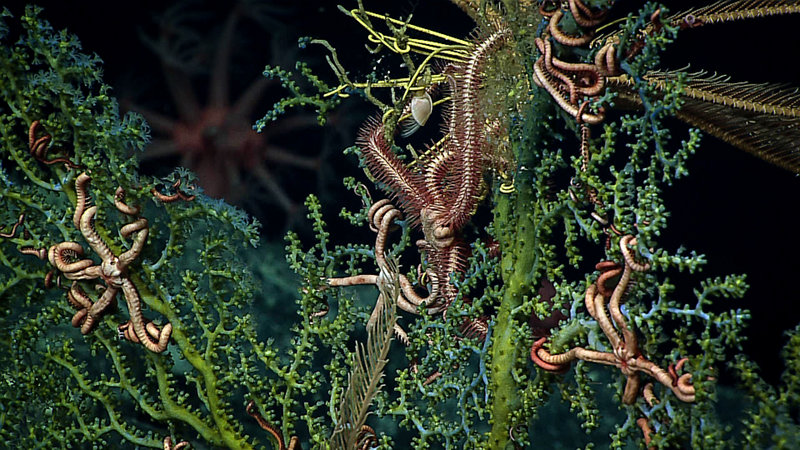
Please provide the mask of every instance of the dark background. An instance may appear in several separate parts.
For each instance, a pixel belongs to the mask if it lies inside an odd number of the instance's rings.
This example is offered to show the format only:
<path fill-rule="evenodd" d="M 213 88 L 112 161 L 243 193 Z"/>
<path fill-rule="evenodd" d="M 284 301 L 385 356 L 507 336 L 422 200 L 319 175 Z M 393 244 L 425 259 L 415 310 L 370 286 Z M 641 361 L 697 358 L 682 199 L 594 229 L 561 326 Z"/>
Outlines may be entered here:
<path fill-rule="evenodd" d="M 751 288 L 744 300 L 720 300 L 732 308 L 750 308 L 753 316 L 745 348 L 762 367 L 769 381 L 775 382 L 781 369 L 779 352 L 785 340 L 782 334 L 800 321 L 795 304 L 800 300 L 798 286 L 800 267 L 795 258 L 800 250 L 797 210 L 800 181 L 794 174 L 775 167 L 711 137 L 705 137 L 703 146 L 689 164 L 690 176 L 675 183 L 668 197 L 672 217 L 664 242 L 668 249 L 683 245 L 706 255 L 709 263 L 702 276 L 707 277 L 746 272 Z M 116 2 L 102 1 L 42 1 L 43 16 L 58 29 L 65 28 L 79 37 L 85 51 L 97 53 L 105 63 L 105 81 L 114 87 L 114 94 L 122 98 L 132 96 L 140 103 L 167 113 L 175 111 L 162 78 L 159 59 L 143 42 L 141 35 L 157 36 L 156 18 L 166 9 L 161 1 Z M 800 70 L 793 60 L 800 45 L 800 17 L 758 19 L 737 25 L 720 25 L 684 32 L 664 57 L 664 67 L 676 69 L 691 64 L 691 68 L 733 75 L 733 81 L 800 83 Z M 363 48 L 365 31 L 337 10 L 335 1 L 297 1 L 266 2 L 283 10 L 277 14 L 282 42 L 291 47 L 300 35 L 326 38 L 339 50 L 343 65 L 353 71 L 353 78 L 368 72 L 371 58 Z M 356 174 L 351 159 L 343 164 L 340 149 L 352 144 L 357 127 L 373 110 L 363 103 L 349 108 L 339 123 L 339 141 L 335 141 L 324 163 L 333 172 L 327 183 L 305 182 L 302 174 L 288 175 L 298 187 L 293 191 L 298 199 L 315 190 L 326 200 L 339 197 L 341 174 Z M 472 26 L 468 18 L 445 0 L 391 1 L 364 0 L 368 9 L 399 15 L 414 12 L 414 23 L 458 36 L 467 36 Z M 259 75 L 265 63 L 270 62 L 270 43 L 276 30 L 243 23 L 243 39 L 233 48 L 232 93 Z M 224 21 L 231 8 L 220 2 L 187 2 L 206 15 L 210 33 Z M 320 74 L 329 74 L 318 49 L 313 49 L 295 55 L 309 60 Z M 311 134 L 290 139 L 310 145 L 323 139 Z M 674 10 L 684 9 L 697 2 L 666 2 Z M 619 2 L 619 11 L 633 11 L 638 2 Z M 284 228 L 265 226 L 271 238 L 278 238 Z M 21 11 L 20 3 L 3 1 L 17 17 Z M 263 114 L 275 98 L 266 98 L 255 119 Z M 197 77 L 197 91 L 202 94 L 203 75 Z M 685 128 L 677 127 L 673 136 L 685 135 Z M 261 216 L 265 211 L 250 211 Z"/>

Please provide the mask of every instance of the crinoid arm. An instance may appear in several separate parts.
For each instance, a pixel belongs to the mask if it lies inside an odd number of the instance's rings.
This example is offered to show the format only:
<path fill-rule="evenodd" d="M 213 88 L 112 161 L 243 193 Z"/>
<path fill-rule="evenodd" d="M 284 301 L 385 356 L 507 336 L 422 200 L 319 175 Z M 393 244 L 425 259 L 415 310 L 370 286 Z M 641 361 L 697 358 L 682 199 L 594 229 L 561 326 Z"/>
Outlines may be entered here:
<path fill-rule="evenodd" d="M 365 165 L 374 178 L 385 185 L 386 190 L 392 197 L 397 199 L 407 216 L 416 220 L 418 212 L 431 200 L 424 195 L 426 191 L 424 186 L 415 174 L 408 170 L 404 164 L 393 152 L 384 134 L 384 128 L 381 122 L 375 118 L 367 121 L 360 131 L 357 143 L 360 148 Z"/>
<path fill-rule="evenodd" d="M 669 17 L 672 24 L 684 27 L 694 27 L 708 24 L 721 23 L 770 16 L 800 13 L 800 3 L 783 0 L 746 0 L 732 1 L 722 0 L 709 5 L 680 12 Z"/>
<path fill-rule="evenodd" d="M 729 81 L 729 77 L 718 75 L 709 76 L 699 72 L 685 75 L 682 97 L 683 105 L 676 115 L 681 119 L 706 132 L 771 163 L 796 173 L 800 173 L 800 91 L 780 85 Z M 682 72 L 650 72 L 645 78 L 650 85 L 662 92 L 669 83 L 677 81 Z M 609 82 L 619 91 L 622 101 L 636 106 L 640 103 L 638 95 L 627 92 L 630 79 L 623 77 L 609 77 Z"/>

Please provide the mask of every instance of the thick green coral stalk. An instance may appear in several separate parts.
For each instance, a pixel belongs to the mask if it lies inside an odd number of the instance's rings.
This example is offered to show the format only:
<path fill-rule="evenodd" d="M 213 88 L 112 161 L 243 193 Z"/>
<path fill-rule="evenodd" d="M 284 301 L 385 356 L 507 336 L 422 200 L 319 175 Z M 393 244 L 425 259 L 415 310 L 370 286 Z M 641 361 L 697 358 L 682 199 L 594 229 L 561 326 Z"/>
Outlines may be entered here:
<path fill-rule="evenodd" d="M 533 286 L 539 258 L 537 223 L 541 223 L 542 218 L 536 205 L 536 185 L 530 172 L 520 171 L 514 181 L 514 194 L 505 194 L 496 189 L 494 197 L 495 206 L 493 228 L 498 231 L 495 237 L 499 243 L 502 254 L 500 262 L 500 271 L 504 286 L 503 295 L 497 314 L 494 337 L 492 342 L 491 365 L 493 399 L 492 410 L 492 428 L 490 436 L 490 447 L 500 449 L 509 445 L 509 430 L 518 424 L 512 423 L 512 412 L 522 407 L 522 399 L 519 393 L 524 387 L 521 380 L 515 374 L 515 369 L 520 366 L 520 360 L 525 360 L 528 350 L 520 340 L 520 333 L 527 329 L 526 318 L 521 311 L 523 304 L 535 290 Z M 532 143 L 540 143 L 541 127 L 528 127 L 524 140 L 512 144 L 519 167 L 531 167 L 535 162 Z M 546 110 L 546 102 L 541 95 L 530 103 L 530 113 Z"/>
<path fill-rule="evenodd" d="M 502 249 L 506 250 L 501 261 L 503 281 L 505 285 L 504 295 L 497 315 L 495 333 L 492 344 L 492 363 L 491 367 L 493 400 L 492 409 L 492 431 L 490 437 L 491 448 L 504 449 L 509 440 L 508 431 L 512 426 L 510 419 L 511 412 L 520 407 L 521 403 L 518 393 L 520 386 L 513 376 L 513 369 L 521 352 L 525 351 L 517 340 L 515 331 L 520 325 L 519 318 L 513 313 L 522 305 L 522 297 L 528 290 L 524 283 L 527 274 L 526 270 L 532 268 L 535 259 L 533 249 L 522 240 L 518 241 L 511 234 L 499 238 Z M 514 219 L 513 209 L 519 209 L 519 202 L 531 199 L 530 191 L 525 189 L 529 192 L 520 192 L 512 198 L 505 197 L 499 201 L 495 211 L 497 223 L 507 223 Z"/>

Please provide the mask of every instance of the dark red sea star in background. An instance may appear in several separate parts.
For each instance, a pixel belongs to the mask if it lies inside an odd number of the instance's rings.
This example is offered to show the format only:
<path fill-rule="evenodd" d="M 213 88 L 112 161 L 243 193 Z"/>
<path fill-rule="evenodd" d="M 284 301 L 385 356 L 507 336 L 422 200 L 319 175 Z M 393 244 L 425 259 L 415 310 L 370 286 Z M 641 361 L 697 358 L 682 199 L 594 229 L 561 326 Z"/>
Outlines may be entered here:
<path fill-rule="evenodd" d="M 141 158 L 144 163 L 168 166 L 177 164 L 188 168 L 197 174 L 199 183 L 207 195 L 246 207 L 265 203 L 278 204 L 290 223 L 303 197 L 315 186 L 321 166 L 321 145 L 309 145 L 309 133 L 321 134 L 314 114 L 302 113 L 284 117 L 256 134 L 251 125 L 269 106 L 270 87 L 280 93 L 278 83 L 259 74 L 267 62 L 281 64 L 294 58 L 293 45 L 282 36 L 283 28 L 274 17 L 284 12 L 275 6 L 257 6 L 240 1 L 227 15 L 218 32 L 203 32 L 218 14 L 207 12 L 191 3 L 169 8 L 158 21 L 159 30 L 157 38 L 142 37 L 158 56 L 162 67 L 166 86 L 173 103 L 174 114 L 160 108 L 143 106 L 133 101 L 123 101 L 123 107 L 142 113 L 153 129 L 153 139 Z M 242 38 L 244 23 L 257 22 L 261 41 L 270 41 L 271 61 Z M 242 56 L 236 52 L 246 52 L 252 74 L 232 73 L 232 57 Z M 240 78 L 256 78 L 234 100 L 231 95 L 233 76 Z M 199 98 L 193 86 L 207 85 L 207 98 Z M 304 187 L 303 192 L 289 192 L 298 186 Z M 303 140 L 296 139 L 302 132 Z"/>

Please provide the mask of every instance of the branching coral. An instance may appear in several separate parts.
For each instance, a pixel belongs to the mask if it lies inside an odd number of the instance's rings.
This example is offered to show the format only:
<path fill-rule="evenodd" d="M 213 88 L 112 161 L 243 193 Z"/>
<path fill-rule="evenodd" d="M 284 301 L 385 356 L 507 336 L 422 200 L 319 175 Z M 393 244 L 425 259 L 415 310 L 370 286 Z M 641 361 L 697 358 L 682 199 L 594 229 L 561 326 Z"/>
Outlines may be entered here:
<path fill-rule="evenodd" d="M 747 312 L 719 304 L 718 298 L 741 297 L 747 287 L 743 275 L 706 279 L 691 294 L 679 273 L 696 273 L 706 262 L 704 256 L 662 243 L 669 232 L 664 194 L 671 184 L 688 174 L 687 161 L 699 146 L 700 132 L 694 128 L 677 140 L 666 121 L 707 92 L 718 109 L 728 89 L 683 74 L 659 75 L 659 54 L 689 22 L 687 12 L 678 21 L 660 5 L 648 4 L 621 21 L 594 51 L 586 48 L 613 2 L 572 0 L 565 2 L 454 2 L 478 21 L 479 30 L 469 39 L 454 38 L 358 7 L 343 12 L 366 29 L 374 50 L 396 52 L 409 76 L 391 79 L 378 73 L 354 82 L 328 41 L 301 40 L 326 47 L 336 81 L 328 84 L 301 63 L 297 70 L 320 92 L 304 93 L 287 70 L 268 68 L 292 93 L 265 116 L 262 125 L 294 106 L 314 106 L 321 115 L 343 98 L 358 95 L 380 109 L 380 118 L 367 119 L 354 148 L 370 182 L 392 199 L 372 200 L 366 185 L 351 178 L 345 182 L 363 200 L 361 209 L 340 214 L 353 226 L 372 229 L 362 241 L 325 222 L 316 196 L 305 201 L 315 240 L 309 244 L 289 233 L 285 258 L 299 280 L 292 324 L 278 324 L 287 331 L 279 342 L 260 337 L 255 322 L 277 321 L 272 312 L 250 308 L 255 281 L 239 257 L 257 238 L 257 225 L 239 211 L 194 191 L 196 177 L 182 169 L 161 180 L 142 176 L 124 152 L 145 146 L 146 128 L 137 115 L 118 116 L 116 104 L 98 78 L 98 62 L 80 53 L 76 41 L 51 29 L 32 7 L 22 16 L 22 38 L 13 38 L 3 21 L 0 60 L 0 170 L 2 201 L 0 212 L 0 365 L 0 438 L 17 446 L 108 446 L 261 448 L 399 447 L 420 448 L 499 448 L 531 446 L 533 433 L 549 448 L 584 445 L 714 448 L 795 444 L 798 389 L 797 331 L 791 332 L 784 357 L 788 368 L 780 386 L 769 386 L 740 350 Z M 772 0 L 712 5 L 689 13 L 702 22 L 794 10 L 787 2 Z M 742 406 L 740 434 L 719 414 L 720 374 L 732 367 L 752 404 Z M 112 308 L 114 295 L 122 290 L 131 324 L 121 335 L 144 343 L 153 352 L 119 338 L 120 313 Z M 444 129 L 436 142 L 421 148 L 412 131 L 438 121 Z M 733 108 L 751 114 L 758 95 L 749 86 Z M 784 111 L 779 91 L 766 90 L 767 114 Z M 549 441 L 536 430 L 557 419 L 561 433 Z M 619 99 L 640 109 L 620 116 L 611 108 Z M 149 308 L 166 322 L 162 329 L 143 318 Z M 581 442 L 565 442 L 578 428 L 591 433 Z M 102 280 L 98 301 L 93 300 L 94 280 Z M 99 260 L 85 254 L 85 241 Z"/>

